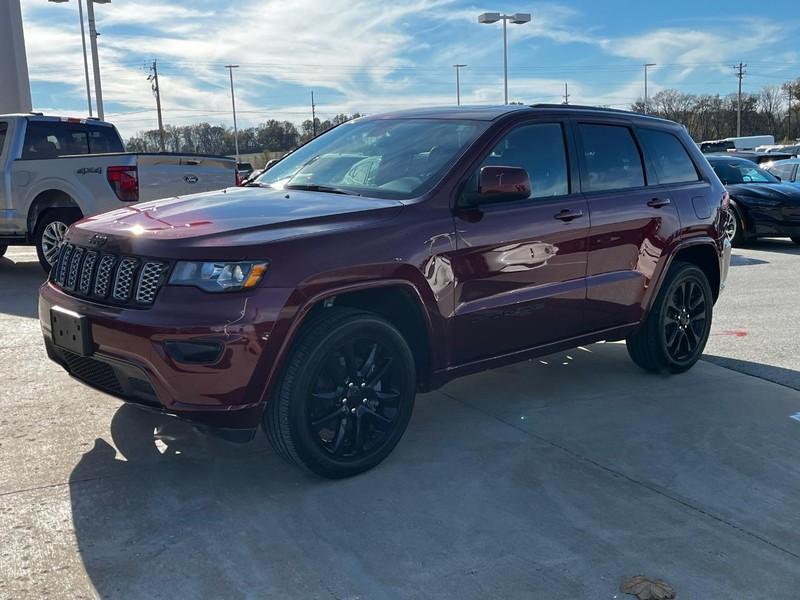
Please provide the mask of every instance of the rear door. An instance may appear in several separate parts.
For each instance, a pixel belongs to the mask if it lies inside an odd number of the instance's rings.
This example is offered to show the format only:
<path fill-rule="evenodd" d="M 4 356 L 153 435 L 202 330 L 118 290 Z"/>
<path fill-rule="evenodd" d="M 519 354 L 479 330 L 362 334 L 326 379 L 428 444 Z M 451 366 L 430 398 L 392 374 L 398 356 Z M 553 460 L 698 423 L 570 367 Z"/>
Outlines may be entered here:
<path fill-rule="evenodd" d="M 457 364 L 508 353 L 576 336 L 584 330 L 583 312 L 585 300 L 586 244 L 589 225 L 587 202 L 577 189 L 577 179 L 569 177 L 576 169 L 568 154 L 569 127 L 565 121 L 555 119 L 539 122 L 519 124 L 505 134 L 476 168 L 466 187 L 465 195 L 477 189 L 477 178 L 481 165 L 524 167 L 531 177 L 532 194 L 527 199 L 480 204 L 477 208 L 455 212 L 457 248 L 451 259 L 455 282 L 455 315 L 456 332 L 453 356 Z"/>
<path fill-rule="evenodd" d="M 644 156 L 638 142 L 632 125 L 622 120 L 579 120 L 576 124 L 579 152 L 581 179 L 591 219 L 591 229 L 588 242 L 587 289 L 587 317 L 593 331 L 597 331 L 637 322 L 642 318 L 644 299 L 662 253 L 681 226 L 675 204 L 675 190 L 669 186 L 659 186 L 654 173 L 645 168 Z"/>

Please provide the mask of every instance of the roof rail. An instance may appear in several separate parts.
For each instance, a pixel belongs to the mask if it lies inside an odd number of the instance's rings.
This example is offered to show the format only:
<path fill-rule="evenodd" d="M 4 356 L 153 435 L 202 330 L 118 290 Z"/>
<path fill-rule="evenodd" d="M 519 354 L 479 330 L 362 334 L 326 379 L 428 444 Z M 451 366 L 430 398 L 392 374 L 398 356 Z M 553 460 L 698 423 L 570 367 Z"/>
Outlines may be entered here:
<path fill-rule="evenodd" d="M 579 105 L 571 104 L 538 103 L 531 105 L 531 108 L 553 108 L 570 109 L 599 111 L 608 112 L 612 112 L 642 116 L 650 116 L 628 110 L 609 108 L 598 106 Z"/>

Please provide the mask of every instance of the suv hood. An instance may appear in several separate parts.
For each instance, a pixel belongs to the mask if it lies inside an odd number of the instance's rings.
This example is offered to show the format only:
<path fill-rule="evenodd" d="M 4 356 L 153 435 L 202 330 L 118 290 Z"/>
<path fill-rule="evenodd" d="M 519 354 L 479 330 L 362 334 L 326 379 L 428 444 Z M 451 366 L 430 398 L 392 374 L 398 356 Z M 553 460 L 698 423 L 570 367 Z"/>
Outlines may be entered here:
<path fill-rule="evenodd" d="M 727 190 L 734 199 L 753 198 L 764 200 L 768 200 L 794 206 L 800 204 L 800 186 L 787 183 L 742 183 L 727 186 Z"/>
<path fill-rule="evenodd" d="M 238 187 L 218 191 L 158 200 L 133 205 L 85 219 L 74 226 L 70 233 L 70 240 L 78 243 L 97 234 L 104 234 L 109 238 L 134 238 L 141 241 L 150 240 L 158 246 L 169 241 L 171 245 L 184 245 L 213 247 L 234 244 L 249 245 L 353 226 L 394 216 L 404 207 L 400 201 L 317 192 L 246 187 Z M 176 244 L 176 240 L 183 240 L 184 244 Z"/>

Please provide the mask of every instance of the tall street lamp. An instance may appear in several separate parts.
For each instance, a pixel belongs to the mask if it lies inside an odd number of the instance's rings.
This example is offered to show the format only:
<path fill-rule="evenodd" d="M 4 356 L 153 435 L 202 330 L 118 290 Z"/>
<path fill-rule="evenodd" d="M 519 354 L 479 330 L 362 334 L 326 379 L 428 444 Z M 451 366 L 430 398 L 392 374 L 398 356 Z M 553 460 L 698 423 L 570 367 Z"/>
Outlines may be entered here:
<path fill-rule="evenodd" d="M 229 64 L 225 66 L 229 70 L 230 80 L 231 96 L 233 117 L 234 135 L 235 150 L 237 166 L 240 161 L 238 138 L 238 133 L 236 115 L 235 100 L 233 76 L 233 69 L 239 67 L 239 65 Z"/>
<path fill-rule="evenodd" d="M 89 25 L 90 39 L 90 43 L 92 52 L 94 81 L 95 85 L 95 100 L 99 119 L 104 121 L 104 114 L 102 93 L 100 75 L 99 58 L 97 46 L 97 38 L 98 34 L 95 27 L 94 10 L 93 6 L 95 3 L 100 4 L 108 4 L 112 0 L 87 0 L 87 12 Z"/>
<path fill-rule="evenodd" d="M 461 105 L 460 98 L 460 69 L 468 66 L 465 64 L 454 64 L 453 67 L 455 68 L 456 72 L 457 96 L 457 105 L 459 106 Z"/>
<path fill-rule="evenodd" d="M 509 21 L 514 24 L 523 24 L 531 21 L 531 13 L 516 13 L 509 15 L 495 12 L 487 13 L 480 14 L 477 21 L 482 24 L 492 24 L 502 20 L 503 24 L 504 63 L 504 103 L 508 105 L 508 67 L 507 34 L 507 22 Z"/>
<path fill-rule="evenodd" d="M 91 97 L 89 77 L 87 53 L 86 45 L 84 24 L 82 4 L 82 0 L 78 0 L 79 15 L 82 47 L 84 70 L 86 91 L 89 117 L 93 116 L 92 102 Z M 56 3 L 62 3 L 69 2 L 69 0 L 49 0 L 49 2 Z"/>
<path fill-rule="evenodd" d="M 654 63 L 647 63 L 643 65 L 644 69 L 644 114 L 648 114 L 648 68 L 657 65 Z"/>

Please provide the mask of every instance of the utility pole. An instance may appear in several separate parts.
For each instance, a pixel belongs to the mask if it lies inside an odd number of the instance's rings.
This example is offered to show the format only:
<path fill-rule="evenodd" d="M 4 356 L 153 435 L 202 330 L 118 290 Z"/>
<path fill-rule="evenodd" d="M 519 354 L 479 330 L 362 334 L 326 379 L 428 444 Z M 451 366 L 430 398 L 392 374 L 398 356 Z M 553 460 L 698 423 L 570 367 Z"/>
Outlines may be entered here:
<path fill-rule="evenodd" d="M 648 114 L 648 68 L 657 65 L 654 63 L 647 63 L 643 65 L 644 69 L 644 114 Z"/>
<path fill-rule="evenodd" d="M 83 13 L 82 4 L 82 0 L 78 0 L 79 14 L 82 46 L 85 81 L 86 90 L 88 107 L 89 117 L 93 116 L 89 77 L 87 54 L 85 37 Z M 90 3 L 93 0 L 89 0 Z"/>
<path fill-rule="evenodd" d="M 568 105 L 569 103 L 569 99 L 570 95 L 568 92 L 568 82 L 565 82 L 564 87 L 565 90 L 564 95 L 564 103 L 562 104 Z"/>
<path fill-rule="evenodd" d="M 234 131 L 235 152 L 237 164 L 240 162 L 238 139 L 238 132 L 236 116 L 235 98 L 233 76 L 233 69 L 239 67 L 239 65 L 228 64 L 225 67 L 229 69 L 231 94 L 232 108 Z"/>
<path fill-rule="evenodd" d="M 315 139 L 317 132 L 316 123 L 315 108 L 314 93 L 312 89 L 311 94 L 311 98 L 312 120 L 312 134 Z"/>
<path fill-rule="evenodd" d="M 93 72 L 95 87 L 95 100 L 99 119 L 104 121 L 104 113 L 102 92 L 100 76 L 99 58 L 97 44 L 97 40 L 98 34 L 96 30 L 93 6 L 95 2 L 102 3 L 107 3 L 111 0 L 87 0 L 87 11 L 90 36 L 90 40 L 93 62 Z"/>
<path fill-rule="evenodd" d="M 160 94 L 160 88 L 158 78 L 157 61 L 153 60 L 151 67 L 151 75 L 147 78 L 152 84 L 152 89 L 156 99 L 160 145 L 160 151 L 165 152 L 165 143 Z"/>
<path fill-rule="evenodd" d="M 737 111 L 737 131 L 736 136 L 741 137 L 742 99 L 742 81 L 746 71 L 744 69 L 747 65 L 741 62 L 733 67 L 736 71 L 736 75 L 738 79 L 738 88 Z"/>
<path fill-rule="evenodd" d="M 456 71 L 456 77 L 457 99 L 457 106 L 461 106 L 460 97 L 460 68 L 466 67 L 466 64 L 454 64 L 453 66 Z"/>

